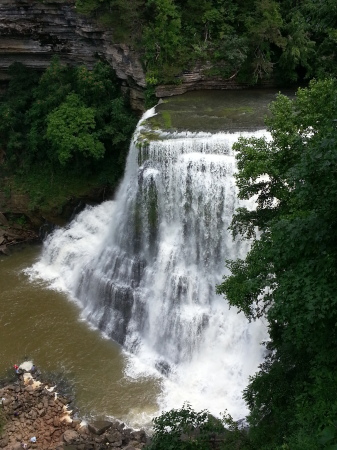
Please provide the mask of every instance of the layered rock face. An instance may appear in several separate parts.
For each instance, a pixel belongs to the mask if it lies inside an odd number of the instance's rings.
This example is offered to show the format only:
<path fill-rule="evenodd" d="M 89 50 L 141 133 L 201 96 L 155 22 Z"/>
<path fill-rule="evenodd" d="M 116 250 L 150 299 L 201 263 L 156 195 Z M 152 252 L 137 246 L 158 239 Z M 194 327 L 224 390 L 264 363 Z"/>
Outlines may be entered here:
<path fill-rule="evenodd" d="M 77 13 L 73 0 L 47 0 L 43 1 L 21 0 L 0 0 L 0 80 L 6 80 L 8 67 L 15 62 L 19 62 L 36 69 L 46 69 L 53 55 L 58 54 L 62 63 L 75 64 L 82 64 L 90 68 L 100 59 L 106 60 L 115 70 L 118 77 L 124 81 L 125 87 L 129 89 L 129 94 L 133 108 L 137 110 L 143 110 L 143 89 L 145 85 L 145 75 L 137 53 L 124 44 L 114 43 L 112 31 L 107 29 L 84 16 Z"/>
<path fill-rule="evenodd" d="M 113 30 L 106 28 L 87 17 L 77 13 L 74 0 L 0 0 L 0 81 L 8 79 L 7 69 L 14 62 L 20 62 L 30 67 L 38 69 L 45 69 L 48 65 L 52 56 L 57 54 L 63 63 L 82 64 L 90 68 L 100 59 L 106 60 L 115 70 L 118 77 L 122 80 L 129 95 L 133 109 L 140 111 L 144 111 L 144 98 L 143 89 L 146 85 L 145 74 L 138 54 L 126 44 L 114 42 Z M 197 64 L 192 70 L 181 74 L 178 84 L 157 86 L 156 93 L 157 98 L 181 94 L 191 90 L 210 89 L 241 89 L 248 86 L 236 82 L 235 78 L 226 80 L 218 76 L 208 76 L 207 71 L 210 66 Z"/>

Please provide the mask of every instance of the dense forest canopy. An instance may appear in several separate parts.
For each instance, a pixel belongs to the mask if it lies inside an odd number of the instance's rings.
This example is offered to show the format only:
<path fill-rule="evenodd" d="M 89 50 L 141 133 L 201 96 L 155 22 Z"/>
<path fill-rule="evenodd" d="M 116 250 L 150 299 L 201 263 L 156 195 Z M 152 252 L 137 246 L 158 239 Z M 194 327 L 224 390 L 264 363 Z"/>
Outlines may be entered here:
<path fill-rule="evenodd" d="M 253 84 L 271 77 L 276 81 L 282 83 L 301 82 L 315 77 L 319 78 L 336 73 L 337 15 L 337 3 L 333 0 L 318 1 L 312 0 L 291 1 L 287 0 L 75 0 L 76 7 L 79 12 L 89 14 L 112 27 L 115 39 L 131 44 L 140 52 L 146 71 L 148 84 L 169 83 L 179 83 L 179 78 L 183 72 L 202 66 L 205 74 L 221 76 L 226 79 L 235 77 L 240 81 Z"/>
<path fill-rule="evenodd" d="M 47 70 L 42 74 L 16 63 L 10 69 L 11 78 L 8 89 L 0 104 L 0 147 L 3 153 L 0 168 L 0 174 L 8 190 L 10 185 L 30 191 L 31 204 L 41 206 L 44 202 L 57 201 L 57 191 L 65 191 L 61 195 L 69 196 L 72 189 L 77 193 L 80 186 L 85 189 L 91 179 L 94 185 L 116 184 L 122 174 L 131 136 L 137 120 L 120 89 L 119 83 L 113 71 L 107 64 L 99 63 L 90 71 L 83 66 L 71 67 L 62 65 L 56 57 Z"/>
<path fill-rule="evenodd" d="M 246 259 L 226 262 L 232 273 L 218 288 L 218 293 L 225 294 L 230 304 L 238 307 L 251 320 L 263 316 L 268 322 L 270 340 L 267 345 L 268 354 L 258 373 L 252 379 L 244 394 L 249 407 L 250 437 L 256 449 L 289 449 L 294 450 L 327 448 L 332 450 L 337 448 L 337 243 L 336 239 L 337 219 L 337 83 L 335 79 L 311 82 L 309 89 L 298 89 L 295 101 L 281 95 L 271 106 L 272 116 L 266 121 L 273 140 L 241 138 L 235 146 L 237 151 L 239 198 L 246 199 L 257 195 L 257 207 L 253 212 L 241 207 L 236 213 L 232 223 L 232 232 L 254 240 Z M 260 236 L 254 235 L 258 229 Z"/>

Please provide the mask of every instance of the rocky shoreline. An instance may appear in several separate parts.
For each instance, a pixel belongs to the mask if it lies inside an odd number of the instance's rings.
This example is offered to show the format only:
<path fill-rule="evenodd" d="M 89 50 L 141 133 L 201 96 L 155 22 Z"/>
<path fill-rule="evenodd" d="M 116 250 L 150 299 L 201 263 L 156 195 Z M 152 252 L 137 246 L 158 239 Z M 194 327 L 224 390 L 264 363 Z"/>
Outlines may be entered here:
<path fill-rule="evenodd" d="M 4 229 L 0 227 L 0 254 L 9 255 L 11 247 L 19 244 L 28 243 L 39 242 L 39 238 L 37 234 L 33 230 L 21 229 L 14 227 L 8 229 Z"/>
<path fill-rule="evenodd" d="M 36 242 L 40 239 L 38 235 L 33 229 L 16 224 L 10 224 L 5 215 L 0 211 L 0 254 L 4 254 L 8 255 L 10 252 L 9 250 L 11 246 L 19 244 L 26 242 Z"/>
<path fill-rule="evenodd" d="M 0 440 L 0 448 L 4 450 L 19 450 L 23 448 L 43 450 L 98 450 L 111 448 L 117 450 L 135 450 L 144 448 L 149 440 L 144 430 L 134 430 L 126 427 L 123 422 L 106 420 L 87 423 L 75 417 L 69 409 L 69 402 L 67 398 L 57 394 L 57 389 L 39 381 L 35 375 L 36 369 L 31 362 L 25 362 L 20 367 L 16 381 L 0 389 L 0 427 L 1 431 Z"/>

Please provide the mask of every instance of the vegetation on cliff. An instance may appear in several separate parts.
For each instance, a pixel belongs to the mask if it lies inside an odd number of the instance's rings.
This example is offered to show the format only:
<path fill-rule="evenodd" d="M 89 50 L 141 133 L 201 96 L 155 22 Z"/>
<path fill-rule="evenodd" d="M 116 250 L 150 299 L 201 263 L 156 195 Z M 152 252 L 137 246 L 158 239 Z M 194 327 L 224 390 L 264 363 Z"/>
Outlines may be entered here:
<path fill-rule="evenodd" d="M 112 28 L 116 39 L 131 44 L 138 49 L 142 57 L 146 71 L 148 84 L 179 83 L 180 76 L 198 66 L 203 66 L 205 75 L 217 75 L 227 79 L 235 77 L 240 81 L 252 84 L 272 77 L 280 82 L 287 83 L 334 74 L 337 68 L 336 55 L 336 38 L 337 7 L 333 0 L 318 2 L 307 0 L 293 2 L 288 0 L 250 0 L 246 1 L 224 0 L 75 0 L 77 11 L 91 15 Z"/>
<path fill-rule="evenodd" d="M 312 82 L 309 89 L 299 89 L 295 101 L 281 95 L 271 106 L 272 115 L 266 122 L 274 140 L 258 139 L 240 139 L 236 145 L 238 166 L 237 183 L 241 200 L 257 195 L 257 208 L 253 212 L 241 207 L 234 216 L 232 227 L 233 234 L 253 239 L 252 247 L 245 260 L 227 261 L 231 273 L 218 288 L 218 293 L 224 294 L 230 303 L 238 307 L 251 320 L 261 317 L 267 318 L 270 338 L 267 344 L 268 355 L 257 373 L 251 380 L 243 395 L 249 407 L 250 436 L 256 448 L 303 450 L 326 448 L 337 449 L 337 354 L 336 350 L 337 330 L 337 285 L 336 278 L 337 256 L 336 236 L 337 198 L 337 179 L 335 171 L 337 159 L 337 81 L 331 80 Z"/>
<path fill-rule="evenodd" d="M 137 119 L 128 107 L 113 71 L 108 65 L 99 62 L 91 72 L 84 67 L 67 67 L 54 59 L 49 67 L 42 75 L 19 64 L 14 64 L 10 69 L 11 79 L 8 90 L 0 105 L 0 138 L 1 158 L 0 171 L 2 188 L 9 194 L 11 189 L 20 189 L 30 193 L 31 207 L 46 204 L 50 206 L 50 202 L 60 203 L 70 196 L 89 189 L 91 185 L 110 185 L 115 186 L 122 174 L 131 136 L 134 130 Z"/>
<path fill-rule="evenodd" d="M 240 429 L 227 417 L 224 423 L 233 432 L 228 434 L 229 447 L 225 441 L 218 442 L 215 448 L 250 450 L 337 450 L 337 354 L 336 350 L 337 334 L 337 247 L 336 243 L 337 193 L 336 163 L 337 159 L 337 79 L 310 82 L 309 88 L 299 89 L 294 100 L 280 94 L 270 107 L 271 115 L 266 121 L 273 140 L 262 138 L 240 138 L 235 145 L 238 165 L 237 182 L 240 199 L 256 198 L 256 209 L 239 208 L 234 215 L 231 227 L 233 235 L 252 240 L 251 249 L 245 259 L 227 260 L 227 266 L 231 272 L 217 288 L 217 293 L 225 295 L 226 299 L 250 320 L 262 318 L 267 321 L 269 334 L 264 361 L 244 392 L 244 398 L 250 410 L 248 417 L 249 430 Z M 154 421 L 153 449 L 169 448 L 180 449 L 214 449 L 209 435 L 217 432 L 217 423 L 208 420 L 207 412 L 197 413 L 189 407 L 165 413 Z"/>

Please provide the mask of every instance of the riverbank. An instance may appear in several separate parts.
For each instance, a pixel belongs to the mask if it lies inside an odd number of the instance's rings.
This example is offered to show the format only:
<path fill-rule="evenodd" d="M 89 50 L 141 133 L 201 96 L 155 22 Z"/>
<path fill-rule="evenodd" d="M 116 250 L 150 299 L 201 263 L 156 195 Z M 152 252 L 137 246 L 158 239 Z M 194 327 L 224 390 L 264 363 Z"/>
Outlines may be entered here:
<path fill-rule="evenodd" d="M 57 394 L 57 386 L 55 387 L 39 381 L 38 371 L 30 362 L 22 363 L 16 380 L 0 389 L 1 408 L 0 413 L 1 426 L 0 448 L 6 450 L 18 450 L 23 448 L 45 450 L 61 450 L 65 449 L 80 450 L 97 450 L 111 448 L 118 450 L 133 450 L 145 448 L 148 437 L 143 430 L 136 431 L 125 427 L 124 423 L 109 420 L 86 422 L 77 417 L 71 411 L 68 399 Z"/>
<path fill-rule="evenodd" d="M 48 197 L 44 204 L 34 207 L 30 204 L 31 198 L 28 193 L 21 193 L 19 187 L 16 191 L 13 187 L 10 195 L 5 196 L 0 182 L 0 254 L 10 255 L 12 247 L 22 244 L 40 242 L 44 236 L 57 226 L 63 226 L 67 224 L 73 216 L 81 211 L 88 205 L 96 205 L 101 203 L 105 200 L 112 197 L 113 193 L 113 187 L 106 185 L 93 184 L 88 187 L 84 186 L 79 182 L 77 189 L 74 187 L 68 192 L 66 188 L 63 195 Z M 69 198 L 65 197 L 67 193 Z"/>
<path fill-rule="evenodd" d="M 18 224 L 10 224 L 5 215 L 0 212 L 0 254 L 10 254 L 10 249 L 14 246 L 24 243 L 31 243 L 38 242 L 39 238 L 38 234 L 34 229 Z"/>

